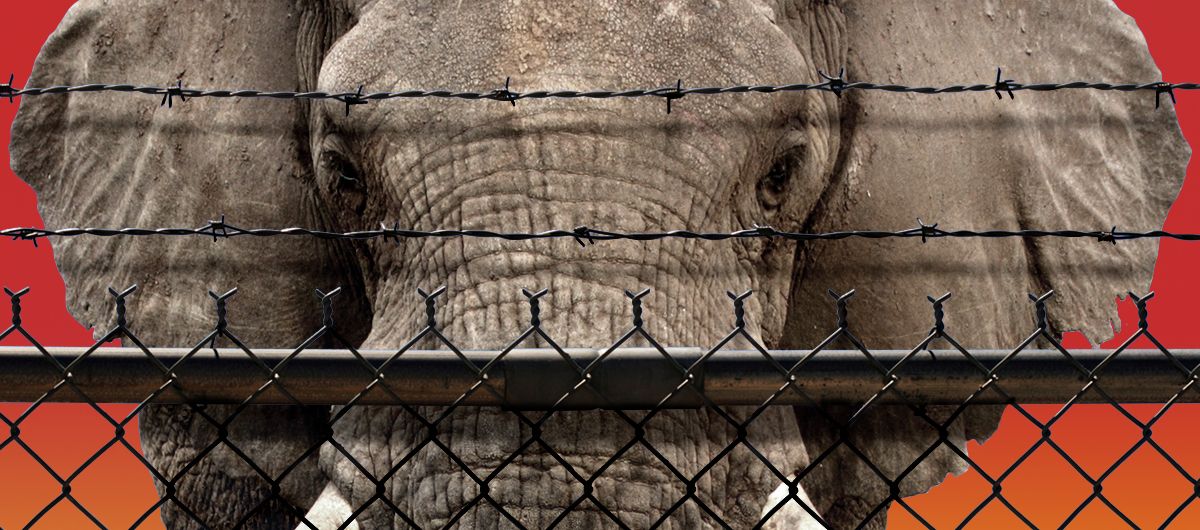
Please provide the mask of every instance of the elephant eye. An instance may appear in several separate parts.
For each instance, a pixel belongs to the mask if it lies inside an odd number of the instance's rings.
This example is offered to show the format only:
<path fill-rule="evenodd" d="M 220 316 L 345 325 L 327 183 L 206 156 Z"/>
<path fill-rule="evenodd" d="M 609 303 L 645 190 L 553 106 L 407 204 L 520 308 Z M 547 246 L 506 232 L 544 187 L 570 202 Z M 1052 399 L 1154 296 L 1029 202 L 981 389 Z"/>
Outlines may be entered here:
<path fill-rule="evenodd" d="M 776 160 L 764 175 L 760 179 L 757 185 L 757 194 L 760 204 L 767 210 L 777 210 L 783 203 L 793 173 L 797 164 L 796 153 L 790 152 Z"/>
<path fill-rule="evenodd" d="M 323 155 L 322 162 L 328 174 L 338 179 L 333 183 L 337 188 L 354 188 L 361 185 L 360 176 L 358 170 L 353 163 L 336 153 L 328 152 Z"/>
<path fill-rule="evenodd" d="M 366 183 L 356 165 L 337 151 L 330 150 L 322 153 L 320 160 L 322 174 L 327 175 L 326 182 L 332 196 L 338 204 L 359 215 L 363 214 L 367 201 L 367 188 Z"/>

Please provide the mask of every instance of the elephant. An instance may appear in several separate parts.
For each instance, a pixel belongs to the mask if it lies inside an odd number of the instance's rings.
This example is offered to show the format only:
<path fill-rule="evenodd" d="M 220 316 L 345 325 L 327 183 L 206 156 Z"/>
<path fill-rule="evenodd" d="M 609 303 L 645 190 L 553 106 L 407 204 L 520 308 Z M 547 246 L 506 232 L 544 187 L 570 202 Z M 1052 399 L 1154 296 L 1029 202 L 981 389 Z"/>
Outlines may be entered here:
<path fill-rule="evenodd" d="M 785 93 L 693 96 L 674 100 L 669 114 L 659 98 L 486 101 L 423 98 L 350 105 L 343 101 L 195 98 L 161 107 L 158 97 L 90 92 L 22 99 L 9 146 L 13 168 L 35 191 L 48 226 L 196 226 L 220 215 L 242 227 L 310 227 L 341 232 L 393 225 L 412 229 L 473 228 L 521 232 L 587 226 L 617 231 L 738 230 L 758 225 L 803 232 L 910 228 L 918 217 L 947 229 L 1156 229 L 1181 186 L 1190 153 L 1170 104 L 1156 109 L 1152 92 L 1073 91 L 926 95 L 821 90 Z M 933 322 L 926 295 L 952 292 L 946 324 L 967 347 L 1012 347 L 1031 330 L 1027 292 L 1057 291 L 1049 316 L 1054 334 L 1077 330 L 1096 343 L 1114 334 L 1117 296 L 1148 287 L 1157 250 L 1155 239 L 1108 243 L 1052 238 L 794 241 L 779 239 L 619 241 L 436 239 L 348 241 L 313 238 L 56 238 L 53 246 L 71 313 L 83 324 L 103 329 L 112 309 L 102 301 L 109 286 L 141 285 L 128 310 L 145 344 L 185 345 L 213 319 L 207 290 L 241 289 L 228 307 L 230 327 L 251 347 L 295 346 L 321 324 L 312 289 L 342 288 L 335 307 L 337 326 L 351 347 L 393 349 L 419 329 L 426 315 L 415 290 L 445 285 L 438 322 L 461 349 L 501 348 L 529 322 L 523 288 L 550 290 L 542 301 L 543 329 L 565 348 L 609 345 L 630 323 L 622 291 L 647 287 L 645 327 L 664 345 L 710 345 L 730 327 L 728 292 L 755 291 L 746 301 L 747 329 L 770 348 L 803 349 L 819 344 L 833 326 L 827 290 L 857 289 L 849 324 L 869 348 L 912 348 Z M 910 84 L 990 83 L 997 66 L 1022 83 L 1081 79 L 1155 81 L 1162 79 L 1135 24 L 1109 1 L 731 0 L 260 0 L 254 1 L 79 0 L 44 45 L 29 85 L 120 82 L 293 91 L 439 89 L 490 92 L 510 78 L 513 91 L 822 82 L 818 72 L 846 71 L 846 78 Z M 542 445 L 532 445 L 487 486 L 488 500 L 455 515 L 482 488 L 432 444 L 392 475 L 388 468 L 429 433 L 400 407 L 251 406 L 230 423 L 228 439 L 282 485 L 275 492 L 227 445 L 206 451 L 218 432 L 199 412 L 220 418 L 231 409 L 150 404 L 139 415 L 142 448 L 164 501 L 160 514 L 168 528 L 419 527 L 591 527 L 744 528 L 758 524 L 769 496 L 784 485 L 743 446 L 723 457 L 696 483 L 694 495 L 640 445 L 583 488 Z M 748 429 L 747 438 L 780 470 L 797 473 L 844 435 L 872 462 L 841 446 L 813 468 L 771 527 L 883 528 L 888 500 L 926 491 L 968 465 L 953 450 L 993 433 L 1000 409 L 973 407 L 946 427 L 946 442 L 907 406 L 882 404 L 863 413 L 847 433 L 839 425 L 853 409 L 770 406 Z M 434 434 L 480 477 L 498 466 L 531 432 L 510 410 L 466 407 L 456 410 Z M 634 435 L 611 410 L 556 412 L 540 436 L 585 477 Z M 686 476 L 693 476 L 732 436 L 710 409 L 664 411 L 645 427 L 645 438 Z M 930 446 L 938 447 L 893 487 L 869 468 L 895 479 Z M 378 490 L 365 473 L 387 478 Z"/>

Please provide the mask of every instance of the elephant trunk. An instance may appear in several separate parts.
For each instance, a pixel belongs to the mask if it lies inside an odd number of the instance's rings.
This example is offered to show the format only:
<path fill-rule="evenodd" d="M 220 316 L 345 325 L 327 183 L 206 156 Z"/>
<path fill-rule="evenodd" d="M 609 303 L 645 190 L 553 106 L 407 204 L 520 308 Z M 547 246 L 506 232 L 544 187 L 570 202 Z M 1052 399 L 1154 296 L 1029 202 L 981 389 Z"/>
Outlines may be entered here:
<path fill-rule="evenodd" d="M 407 527 L 406 516 L 421 526 L 444 526 L 459 516 L 458 528 L 509 527 L 509 515 L 528 527 L 547 527 L 563 515 L 567 527 L 612 527 L 614 516 L 630 527 L 650 527 L 668 512 L 665 528 L 719 527 L 716 517 L 737 527 L 753 526 L 780 480 L 756 452 L 785 476 L 804 464 L 804 452 L 790 408 L 772 408 L 749 423 L 741 444 L 736 423 L 745 420 L 752 410 L 558 411 L 542 422 L 544 411 L 520 412 L 474 407 L 353 407 L 332 425 L 337 447 L 322 448 L 322 466 L 349 507 L 371 504 L 357 519 L 368 528 Z M 724 291 L 753 287 L 729 245 L 677 240 L 661 242 L 604 241 L 582 248 L 571 239 L 530 242 L 459 240 L 417 240 L 369 249 L 373 259 L 387 267 L 374 280 L 377 300 L 372 330 L 363 347 L 388 348 L 403 344 L 426 324 L 425 308 L 414 290 L 445 282 L 447 292 L 438 299 L 438 327 L 460 349 L 502 349 L 530 325 L 529 301 L 521 290 L 550 290 L 540 302 L 541 328 L 561 347 L 605 348 L 633 326 L 625 290 L 655 289 L 645 300 L 645 329 L 664 346 L 701 346 L 715 343 L 732 328 L 732 310 Z M 664 158 L 628 142 L 606 143 L 608 149 L 595 147 L 598 142 L 547 141 L 547 136 L 527 132 L 512 139 L 486 138 L 466 147 L 444 149 L 406 167 L 422 169 L 396 177 L 404 190 L 422 190 L 413 200 L 429 215 L 415 224 L 533 230 L 590 224 L 627 232 L 704 223 L 693 218 L 706 204 L 693 198 L 706 173 L 674 177 L 658 174 L 595 175 L 595 168 L 621 166 L 614 159 Z M 428 339 L 417 347 L 446 349 L 441 342 Z M 532 338 L 521 347 L 546 347 L 544 339 Z M 365 475 L 350 459 L 358 460 L 372 476 Z M 729 220 L 708 219 L 722 228 Z M 750 314 L 761 308 L 752 297 Z M 646 345 L 638 338 L 626 345 Z"/>
<path fill-rule="evenodd" d="M 334 438 L 377 479 L 384 479 L 385 498 L 423 527 L 445 525 L 469 504 L 458 526 L 466 528 L 496 528 L 509 526 L 498 507 L 528 527 L 547 527 L 571 506 L 568 527 L 610 527 L 607 510 L 631 527 L 647 528 L 678 504 L 666 527 L 699 528 L 719 526 L 706 510 L 739 528 L 753 525 L 779 481 L 746 445 L 736 445 L 738 430 L 714 410 L 638 411 L 559 411 L 540 424 L 544 411 L 519 412 L 477 407 L 417 407 L 414 414 L 400 407 L 354 407 L 333 426 Z M 602 346 L 612 343 L 622 330 L 619 291 L 594 281 L 560 278 L 554 283 L 545 315 L 550 334 L 573 346 Z M 495 280 L 455 291 L 446 302 L 445 328 L 477 337 L 496 337 L 485 345 L 496 350 L 518 335 L 522 327 L 499 316 L 518 314 L 525 302 L 510 281 Z M 804 463 L 793 413 L 788 408 L 773 408 L 750 423 L 746 440 L 786 476 Z M 352 508 L 373 501 L 378 487 L 338 450 L 327 446 L 322 453 L 323 466 Z M 387 503 L 377 500 L 358 520 L 368 528 L 405 527 L 405 523 Z M 716 324 L 663 316 L 669 329 L 719 329 Z M 726 411 L 735 421 L 744 421 L 751 411 L 742 408 Z M 704 470 L 690 503 L 686 483 Z M 375 341 L 373 333 L 365 347 L 396 346 L 394 340 Z M 471 339 L 459 348 L 479 348 L 485 344 Z M 433 431 L 425 424 L 446 416 Z M 664 307 L 672 298 L 664 296 L 656 307 Z M 423 322 L 417 321 L 404 329 L 418 329 Z M 719 462 L 706 470 L 709 461 L 718 458 Z M 449 331 L 451 341 L 462 335 Z M 477 305 L 484 296 L 488 306 Z"/>

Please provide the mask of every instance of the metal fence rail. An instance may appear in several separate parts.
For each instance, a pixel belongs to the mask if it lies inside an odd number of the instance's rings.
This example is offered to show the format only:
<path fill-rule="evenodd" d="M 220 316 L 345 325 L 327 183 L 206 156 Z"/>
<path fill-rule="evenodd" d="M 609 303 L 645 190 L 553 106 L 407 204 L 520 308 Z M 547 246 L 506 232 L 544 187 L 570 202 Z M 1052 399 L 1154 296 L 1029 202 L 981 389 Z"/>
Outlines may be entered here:
<path fill-rule="evenodd" d="M 707 352 L 699 348 L 621 348 L 593 369 L 588 386 L 559 404 L 557 399 L 571 391 L 581 370 L 603 355 L 605 350 L 569 348 L 463 352 L 463 358 L 448 350 L 409 350 L 398 356 L 394 350 L 311 349 L 294 356 L 294 349 L 255 349 L 252 354 L 286 381 L 287 393 L 271 388 L 256 396 L 255 404 L 293 404 L 292 398 L 314 406 L 347 404 L 376 378 L 364 361 L 394 388 L 394 395 L 378 392 L 365 395 L 356 402 L 366 405 L 393 404 L 397 398 L 410 405 L 448 406 L 455 404 L 529 410 L 568 409 L 614 409 L 693 408 L 705 405 L 698 393 L 720 406 L 757 405 L 769 399 L 787 379 L 766 362 L 762 352 L 750 350 L 723 350 L 699 362 Z M 972 401 L 979 404 L 1062 403 L 1074 398 L 1079 386 L 1089 380 L 1073 363 L 1092 371 L 1111 357 L 1102 373 L 1106 396 L 1122 403 L 1200 402 L 1200 392 L 1175 395 L 1191 378 L 1178 367 L 1200 365 L 1200 350 L 1173 350 L 1170 357 L 1158 350 L 1074 350 L 1067 353 L 1052 349 L 972 351 L 970 358 L 955 350 L 925 350 L 908 360 L 909 350 L 872 350 L 868 358 L 859 350 L 770 351 L 766 354 L 785 367 L 801 366 L 792 382 L 801 393 L 786 392 L 773 402 L 778 405 L 808 405 L 802 394 L 821 404 L 850 404 L 865 401 L 889 380 L 872 360 L 885 367 L 904 366 L 894 372 L 901 395 L 883 394 L 879 400 L 895 404 L 906 399 L 927 404 L 957 404 L 980 389 L 992 371 L 1005 392 L 983 392 Z M 89 360 L 70 369 L 70 380 L 78 392 L 58 392 L 44 397 L 51 402 L 138 403 L 166 383 L 179 387 L 194 403 L 237 404 L 260 389 L 268 373 L 243 350 L 230 348 L 192 350 L 180 348 L 70 348 L 0 347 L 0 402 L 36 402 L 64 378 L 56 367 L 86 356 Z M 470 366 L 491 366 L 486 383 L 496 392 L 478 392 L 459 399 L 479 378 Z M 681 378 L 675 364 L 693 368 L 694 382 L 665 403 L 661 399 L 672 392 Z M 157 397 L 156 403 L 185 403 L 184 393 L 168 391 Z M 1079 397 L 1079 402 L 1105 402 L 1107 397 L 1092 392 Z M 149 357 L 174 368 L 169 376 L 159 371 Z"/>

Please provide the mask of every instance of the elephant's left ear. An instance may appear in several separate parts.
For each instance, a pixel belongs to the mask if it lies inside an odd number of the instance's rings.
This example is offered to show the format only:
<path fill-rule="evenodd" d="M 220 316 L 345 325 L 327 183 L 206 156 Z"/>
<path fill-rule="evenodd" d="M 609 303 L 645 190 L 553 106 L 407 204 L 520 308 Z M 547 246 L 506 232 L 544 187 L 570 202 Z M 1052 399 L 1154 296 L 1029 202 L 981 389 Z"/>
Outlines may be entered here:
<path fill-rule="evenodd" d="M 229 223 L 240 227 L 323 226 L 325 216 L 312 180 L 304 105 L 293 101 L 170 97 L 107 92 L 24 97 L 13 125 L 10 149 L 13 170 L 35 189 L 43 219 L 49 227 L 195 227 L 226 214 Z M 40 52 L 28 85 L 45 86 L 96 83 L 124 83 L 197 87 L 291 91 L 304 89 L 314 74 L 324 21 L 314 3 L 283 0 L 172 2 L 165 0 L 82 0 L 74 5 Z M 361 282 L 348 245 L 303 240 L 234 238 L 218 242 L 164 238 L 76 238 L 53 240 L 55 257 L 68 289 L 69 309 L 85 325 L 103 327 L 111 317 L 106 288 L 139 284 L 145 287 L 136 298 L 144 335 L 174 343 L 210 320 L 212 303 L 204 292 L 240 287 L 240 299 L 306 310 L 299 315 L 286 311 L 248 312 L 235 302 L 231 318 L 254 330 L 256 339 L 275 345 L 295 343 L 321 323 L 313 299 L 313 288 L 354 287 Z"/>
<path fill-rule="evenodd" d="M 1087 90 L 1014 93 L 1001 92 L 931 96 L 871 92 L 852 95 L 853 116 L 843 120 L 856 125 L 861 163 L 850 181 L 858 182 L 859 205 L 887 226 L 911 227 L 915 216 L 940 222 L 942 228 L 1058 229 L 1139 231 L 1160 229 L 1185 176 L 1190 150 L 1182 136 L 1169 95 L 1146 91 L 1135 93 Z M 927 2 L 919 0 L 849 0 L 838 5 L 844 14 L 849 80 L 925 85 L 993 83 L 997 67 L 1004 67 L 1000 78 L 1027 84 L 1064 81 L 1155 82 L 1162 78 L 1135 23 L 1108 0 L 972 2 Z M 990 255 L 992 276 L 1006 263 L 1026 267 L 1030 291 L 1057 290 L 1051 309 L 1051 325 L 1056 331 L 1081 330 L 1094 342 L 1110 338 L 1118 321 L 1114 299 L 1127 291 L 1148 290 L 1157 251 L 1156 240 L 1122 241 L 1115 245 L 1086 239 L 1042 238 L 1011 245 L 999 240 L 953 259 L 970 261 L 994 248 L 1012 248 L 1008 258 Z M 1004 292 L 1020 291 L 1026 285 L 1011 285 Z"/>

